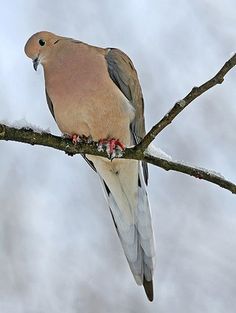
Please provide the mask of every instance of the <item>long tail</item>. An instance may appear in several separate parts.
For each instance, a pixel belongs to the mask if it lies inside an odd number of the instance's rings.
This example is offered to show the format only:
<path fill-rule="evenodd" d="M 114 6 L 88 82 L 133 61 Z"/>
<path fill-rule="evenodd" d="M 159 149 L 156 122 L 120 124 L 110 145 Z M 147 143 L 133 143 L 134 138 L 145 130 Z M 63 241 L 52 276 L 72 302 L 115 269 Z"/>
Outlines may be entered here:
<path fill-rule="evenodd" d="M 138 285 L 143 285 L 147 296 L 151 302 L 153 299 L 153 284 L 152 280 L 154 267 L 154 240 L 149 203 L 142 170 L 139 161 L 116 160 L 108 163 L 106 162 L 101 166 L 102 163 L 95 166 L 101 178 L 104 191 L 112 216 L 115 226 L 131 270 Z"/>

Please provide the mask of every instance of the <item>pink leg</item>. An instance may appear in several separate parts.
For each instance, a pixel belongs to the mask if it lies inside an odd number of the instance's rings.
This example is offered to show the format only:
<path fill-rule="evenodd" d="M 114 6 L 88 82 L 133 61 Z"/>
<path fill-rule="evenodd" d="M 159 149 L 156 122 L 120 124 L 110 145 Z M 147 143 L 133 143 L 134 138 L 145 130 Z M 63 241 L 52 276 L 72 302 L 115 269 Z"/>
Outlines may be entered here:
<path fill-rule="evenodd" d="M 125 145 L 122 143 L 121 143 L 119 139 L 111 138 L 113 139 L 103 139 L 99 140 L 98 145 L 98 151 L 106 151 L 110 159 L 112 160 L 113 158 L 121 156 L 123 151 L 125 150 Z"/>
<path fill-rule="evenodd" d="M 73 144 L 80 143 L 90 143 L 94 141 L 92 139 L 91 136 L 88 136 L 88 137 L 84 135 L 80 135 L 74 134 L 72 135 L 69 136 L 69 137 L 71 140 Z"/>
<path fill-rule="evenodd" d="M 79 142 L 80 138 L 79 135 L 74 134 L 70 136 L 71 139 L 73 144 L 77 144 L 75 143 Z"/>

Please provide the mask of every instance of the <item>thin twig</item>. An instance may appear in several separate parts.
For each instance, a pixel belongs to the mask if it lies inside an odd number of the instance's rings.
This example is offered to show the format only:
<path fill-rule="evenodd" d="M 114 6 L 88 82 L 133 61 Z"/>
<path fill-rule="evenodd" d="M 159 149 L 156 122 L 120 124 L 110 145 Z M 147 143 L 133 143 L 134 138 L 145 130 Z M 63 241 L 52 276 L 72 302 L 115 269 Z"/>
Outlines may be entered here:
<path fill-rule="evenodd" d="M 149 145 L 163 129 L 167 127 L 181 111 L 187 107 L 192 101 L 207 91 L 211 88 L 218 84 L 221 84 L 224 80 L 225 75 L 236 65 L 236 54 L 234 54 L 223 66 L 214 77 L 209 80 L 200 86 L 198 87 L 194 87 L 189 94 L 179 101 L 175 103 L 175 104 L 171 110 L 154 126 L 152 128 L 146 135 L 143 139 L 136 147 L 137 150 L 145 151 Z"/>
<path fill-rule="evenodd" d="M 151 155 L 147 154 L 144 159 L 145 162 L 155 165 L 164 169 L 168 171 L 170 170 L 175 171 L 189 175 L 194 177 L 200 179 L 210 182 L 230 191 L 234 194 L 236 194 L 236 184 L 233 183 L 227 180 L 221 175 L 211 170 L 206 169 L 193 166 L 192 166 L 188 164 L 184 164 L 181 162 L 162 159 L 160 159 Z"/>

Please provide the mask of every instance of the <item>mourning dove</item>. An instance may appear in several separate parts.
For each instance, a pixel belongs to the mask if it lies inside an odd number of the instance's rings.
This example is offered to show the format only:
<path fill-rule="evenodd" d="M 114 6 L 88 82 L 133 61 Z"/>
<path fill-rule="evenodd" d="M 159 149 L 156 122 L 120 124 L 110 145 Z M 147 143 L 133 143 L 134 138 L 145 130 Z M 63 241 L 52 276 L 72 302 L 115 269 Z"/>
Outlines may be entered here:
<path fill-rule="evenodd" d="M 120 147 L 137 144 L 145 136 L 144 113 L 144 107 L 142 93 L 135 68 L 132 62 L 126 54 L 115 48 L 99 48 L 74 39 L 58 36 L 52 33 L 44 31 L 32 35 L 25 46 L 25 54 L 33 60 L 33 65 L 36 71 L 38 64 L 42 64 L 44 71 L 46 95 L 49 108 L 61 132 L 70 136 L 91 137 L 95 142 L 100 140 L 110 145 L 111 150 Z M 147 184 L 148 176 L 147 164 L 134 160 L 114 159 L 113 161 L 97 156 L 88 155 L 83 156 L 100 177 L 104 191 L 117 232 L 133 275 L 138 285 L 143 285 L 148 298 L 151 302 L 153 298 L 154 242 L 149 202 L 145 186 Z"/>

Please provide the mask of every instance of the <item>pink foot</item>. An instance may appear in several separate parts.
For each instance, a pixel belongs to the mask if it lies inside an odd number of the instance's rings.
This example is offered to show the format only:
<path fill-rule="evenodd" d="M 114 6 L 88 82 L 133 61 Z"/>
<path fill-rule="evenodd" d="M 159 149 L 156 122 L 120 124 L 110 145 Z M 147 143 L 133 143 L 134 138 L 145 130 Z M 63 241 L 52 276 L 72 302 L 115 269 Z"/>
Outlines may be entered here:
<path fill-rule="evenodd" d="M 92 138 L 90 137 L 91 136 L 87 137 L 84 135 L 80 135 L 82 136 L 75 134 L 71 135 L 69 137 L 71 140 L 73 144 L 80 143 L 90 143 L 92 142 Z"/>
<path fill-rule="evenodd" d="M 116 139 L 112 138 L 113 139 L 103 139 L 99 140 L 98 145 L 98 151 L 106 151 L 108 155 L 108 156 L 111 160 L 115 158 L 116 157 L 120 157 L 125 149 L 125 145 L 118 140 L 120 139 Z"/>
<path fill-rule="evenodd" d="M 74 145 L 80 141 L 80 139 L 79 135 L 75 134 L 74 134 L 70 136 L 70 138 L 72 142 Z"/>

